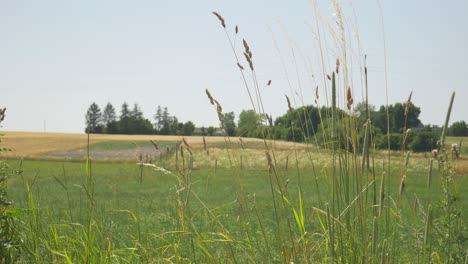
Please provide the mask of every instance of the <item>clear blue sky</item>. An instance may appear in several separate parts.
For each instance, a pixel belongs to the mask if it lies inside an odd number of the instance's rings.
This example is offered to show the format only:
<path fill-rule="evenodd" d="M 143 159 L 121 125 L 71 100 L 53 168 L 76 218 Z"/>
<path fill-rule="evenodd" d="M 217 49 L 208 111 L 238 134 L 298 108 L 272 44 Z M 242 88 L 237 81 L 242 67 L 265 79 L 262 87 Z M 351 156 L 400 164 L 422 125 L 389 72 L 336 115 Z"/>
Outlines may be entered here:
<path fill-rule="evenodd" d="M 217 125 L 217 117 L 204 92 L 207 87 L 221 103 L 225 111 L 233 111 L 238 115 L 241 110 L 252 108 L 224 32 L 211 11 L 217 11 L 225 17 L 229 33 L 233 36 L 234 26 L 239 24 L 238 47 L 240 52 L 240 38 L 246 38 L 251 46 L 259 83 L 262 88 L 270 78 L 273 85 L 261 89 L 266 111 L 275 117 L 285 112 L 287 107 L 284 94 L 308 104 L 313 103 L 315 84 L 312 75 L 316 78 L 321 74 L 315 27 L 317 18 L 311 1 L 297 0 L 179 1 L 127 1 L 119 0 L 43 1 L 1 0 L 0 5 L 0 105 L 9 108 L 2 130 L 31 131 L 43 131 L 45 122 L 47 132 L 84 132 L 84 113 L 93 101 L 102 107 L 110 101 L 118 112 L 123 102 L 138 103 L 147 118 L 151 119 L 158 105 L 165 106 L 183 122 L 191 120 L 198 126 Z M 426 124 L 442 125 L 451 92 L 457 92 L 451 121 L 468 120 L 468 15 L 468 0 L 437 1 L 433 0 L 381 0 L 386 41 L 388 84 L 388 99 L 390 103 L 403 102 L 413 90 L 413 102 L 422 108 L 421 120 Z M 340 1 L 349 30 L 348 36 L 355 41 L 349 54 L 355 58 L 349 64 L 349 69 L 357 75 L 360 66 L 357 58 L 368 53 L 369 78 L 371 103 L 375 105 L 386 104 L 383 35 L 377 0 L 351 1 Z M 317 0 L 322 14 L 335 30 L 333 11 L 329 2 Z M 362 89 L 357 77 L 352 86 L 357 101 L 361 100 Z M 325 50 L 330 60 L 337 54 L 336 45 L 330 41 Z M 326 71 L 333 71 L 332 61 Z M 322 86 L 319 94 L 324 98 L 324 91 Z M 359 36 L 359 47 L 354 36 Z"/>

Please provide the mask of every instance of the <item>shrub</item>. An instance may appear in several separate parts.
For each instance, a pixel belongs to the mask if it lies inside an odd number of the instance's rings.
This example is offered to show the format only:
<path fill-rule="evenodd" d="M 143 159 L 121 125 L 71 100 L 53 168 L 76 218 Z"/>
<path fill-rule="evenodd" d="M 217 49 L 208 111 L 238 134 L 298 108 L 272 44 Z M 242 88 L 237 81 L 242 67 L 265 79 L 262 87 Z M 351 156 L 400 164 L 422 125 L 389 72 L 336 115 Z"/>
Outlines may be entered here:
<path fill-rule="evenodd" d="M 415 152 L 421 152 L 430 151 L 435 148 L 436 148 L 436 144 L 439 137 L 438 133 L 435 132 L 423 131 L 416 134 L 413 139 L 409 145 L 410 149 Z"/>
<path fill-rule="evenodd" d="M 402 136 L 402 134 L 396 133 L 391 133 L 390 136 L 390 149 L 393 150 L 401 150 Z M 376 145 L 376 147 L 380 149 L 384 149 L 388 148 L 388 144 L 387 135 L 385 134 L 381 134 L 377 136 Z"/>

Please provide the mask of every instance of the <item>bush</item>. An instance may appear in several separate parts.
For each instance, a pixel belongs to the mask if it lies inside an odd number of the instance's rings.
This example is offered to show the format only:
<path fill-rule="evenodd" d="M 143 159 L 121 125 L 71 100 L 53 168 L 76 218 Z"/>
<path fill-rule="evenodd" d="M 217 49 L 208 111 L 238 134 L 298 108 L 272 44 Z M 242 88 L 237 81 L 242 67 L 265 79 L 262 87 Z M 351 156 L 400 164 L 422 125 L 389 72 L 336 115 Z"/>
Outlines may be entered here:
<path fill-rule="evenodd" d="M 435 132 L 423 131 L 416 134 L 413 139 L 409 145 L 410 149 L 415 152 L 421 152 L 430 151 L 433 149 L 437 147 L 437 140 L 439 139 L 439 135 Z"/>
<path fill-rule="evenodd" d="M 396 133 L 391 133 L 390 136 L 390 149 L 393 150 L 401 150 L 402 136 L 402 134 Z M 377 136 L 376 145 L 377 148 L 380 149 L 386 149 L 388 148 L 388 144 L 387 135 L 385 134 L 381 134 Z"/>

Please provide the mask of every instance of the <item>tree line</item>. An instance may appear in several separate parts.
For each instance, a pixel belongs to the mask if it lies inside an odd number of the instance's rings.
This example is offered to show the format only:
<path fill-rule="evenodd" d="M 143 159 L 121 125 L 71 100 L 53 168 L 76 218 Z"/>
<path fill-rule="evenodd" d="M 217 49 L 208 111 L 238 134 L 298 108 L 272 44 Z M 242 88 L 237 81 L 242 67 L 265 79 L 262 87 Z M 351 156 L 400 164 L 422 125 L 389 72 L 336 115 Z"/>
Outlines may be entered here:
<path fill-rule="evenodd" d="M 387 116 L 387 107 L 381 105 L 378 109 L 372 105 L 367 106 L 363 103 L 358 103 L 351 112 L 335 109 L 335 120 L 333 128 L 331 124 L 331 107 L 322 106 L 321 108 L 310 105 L 290 110 L 275 119 L 271 116 L 258 114 L 253 110 L 244 110 L 240 112 L 237 123 L 234 111 L 222 114 L 222 123 L 221 128 L 209 127 L 202 127 L 195 133 L 204 136 L 222 135 L 261 138 L 267 137 L 278 140 L 301 142 L 307 141 L 321 145 L 325 145 L 330 141 L 336 141 L 341 147 L 345 147 L 349 140 L 343 132 L 347 127 L 352 126 L 361 128 L 369 123 L 372 128 L 369 132 L 376 148 L 388 148 L 387 125 L 389 125 L 390 139 L 390 149 L 400 150 L 404 141 L 404 147 L 416 151 L 426 151 L 435 146 L 440 133 L 440 128 L 428 125 L 424 126 L 419 118 L 422 109 L 411 102 L 408 106 L 404 103 L 396 103 L 388 106 L 388 120 Z M 144 117 L 137 103 L 131 110 L 125 101 L 122 105 L 118 118 L 114 108 L 109 102 L 102 112 L 97 104 L 93 102 L 86 113 L 86 132 L 95 133 L 122 134 L 194 135 L 196 129 L 194 123 L 190 121 L 183 123 L 179 122 L 177 118 L 169 113 L 167 107 L 158 106 L 153 117 L 153 123 Z M 468 126 L 463 120 L 452 124 L 448 131 L 448 135 L 459 136 L 468 136 Z M 364 129 L 358 129 L 357 141 L 362 143 L 365 136 Z M 403 140 L 404 129 L 412 129 L 411 133 Z M 330 138 L 332 134 L 338 137 Z"/>
<path fill-rule="evenodd" d="M 183 123 L 179 122 L 177 118 L 169 113 L 167 107 L 158 106 L 154 118 L 154 123 L 144 117 L 140 107 L 135 103 L 131 109 L 126 102 L 122 104 L 119 117 L 117 115 L 115 109 L 111 103 L 107 103 L 102 112 L 100 108 L 94 101 L 88 109 L 85 116 L 86 127 L 85 132 L 88 133 L 125 134 L 140 134 L 179 135 L 191 135 L 194 133 L 195 127 L 194 123 L 190 121 Z"/>

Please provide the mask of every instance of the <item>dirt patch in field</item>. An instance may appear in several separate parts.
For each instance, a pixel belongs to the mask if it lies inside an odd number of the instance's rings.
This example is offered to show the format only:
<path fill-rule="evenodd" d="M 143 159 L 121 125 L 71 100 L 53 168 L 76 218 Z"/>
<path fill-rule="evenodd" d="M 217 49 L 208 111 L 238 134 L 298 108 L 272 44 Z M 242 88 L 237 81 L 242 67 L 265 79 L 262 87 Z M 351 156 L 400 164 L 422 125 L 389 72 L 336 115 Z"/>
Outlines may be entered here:
<path fill-rule="evenodd" d="M 141 156 L 142 161 L 148 162 L 158 160 L 164 155 L 165 151 L 157 150 L 154 148 L 143 148 L 137 149 L 115 150 L 94 150 L 90 151 L 90 157 L 92 160 L 107 161 L 115 161 L 119 160 L 132 161 L 139 161 Z M 81 160 L 85 160 L 87 157 L 87 149 L 76 149 L 72 150 L 59 151 L 48 153 L 42 156 L 43 158 L 48 159 L 62 159 Z"/>

